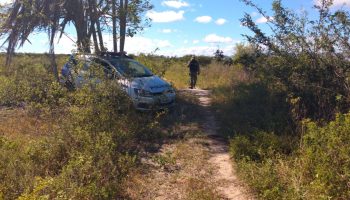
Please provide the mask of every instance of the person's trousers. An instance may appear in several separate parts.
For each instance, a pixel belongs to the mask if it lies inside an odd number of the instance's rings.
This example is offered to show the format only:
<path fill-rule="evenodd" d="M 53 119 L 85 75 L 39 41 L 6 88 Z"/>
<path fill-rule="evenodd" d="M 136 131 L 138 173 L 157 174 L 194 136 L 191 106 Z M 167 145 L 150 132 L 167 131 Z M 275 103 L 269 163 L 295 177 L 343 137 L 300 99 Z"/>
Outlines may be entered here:
<path fill-rule="evenodd" d="M 195 88 L 197 81 L 197 77 L 198 73 L 197 72 L 195 73 L 191 72 L 190 75 L 190 86 L 191 88 Z"/>

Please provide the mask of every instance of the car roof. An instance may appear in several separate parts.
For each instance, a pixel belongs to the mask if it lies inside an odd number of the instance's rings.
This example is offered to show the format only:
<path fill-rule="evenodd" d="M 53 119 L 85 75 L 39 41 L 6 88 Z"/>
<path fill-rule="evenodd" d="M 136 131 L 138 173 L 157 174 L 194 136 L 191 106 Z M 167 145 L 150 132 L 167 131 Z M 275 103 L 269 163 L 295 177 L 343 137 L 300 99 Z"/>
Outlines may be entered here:
<path fill-rule="evenodd" d="M 84 60 L 88 60 L 91 61 L 93 59 L 100 59 L 108 61 L 108 60 L 112 59 L 125 58 L 129 59 L 133 59 L 133 57 L 127 55 L 122 53 L 106 52 L 100 52 L 102 53 L 94 54 L 86 54 L 74 55 L 70 55 L 72 56 L 76 59 Z"/>
<path fill-rule="evenodd" d="M 111 52 L 101 52 L 103 53 L 99 53 L 98 56 L 99 56 L 106 59 L 113 58 L 127 58 L 132 59 L 132 57 L 127 55 L 124 53 L 117 52 L 119 53 Z"/>

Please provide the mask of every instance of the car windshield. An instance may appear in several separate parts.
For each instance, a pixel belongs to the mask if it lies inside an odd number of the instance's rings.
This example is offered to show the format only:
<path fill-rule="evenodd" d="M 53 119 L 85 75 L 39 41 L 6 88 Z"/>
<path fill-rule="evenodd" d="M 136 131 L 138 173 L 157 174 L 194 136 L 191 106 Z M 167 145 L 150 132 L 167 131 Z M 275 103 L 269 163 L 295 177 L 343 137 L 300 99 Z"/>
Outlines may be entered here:
<path fill-rule="evenodd" d="M 121 73 L 123 76 L 130 77 L 148 77 L 153 76 L 153 75 L 150 70 L 146 68 L 146 67 L 134 60 L 130 59 L 123 58 L 119 58 L 117 59 L 113 59 L 109 60 L 112 65 L 116 67 L 117 71 Z"/>

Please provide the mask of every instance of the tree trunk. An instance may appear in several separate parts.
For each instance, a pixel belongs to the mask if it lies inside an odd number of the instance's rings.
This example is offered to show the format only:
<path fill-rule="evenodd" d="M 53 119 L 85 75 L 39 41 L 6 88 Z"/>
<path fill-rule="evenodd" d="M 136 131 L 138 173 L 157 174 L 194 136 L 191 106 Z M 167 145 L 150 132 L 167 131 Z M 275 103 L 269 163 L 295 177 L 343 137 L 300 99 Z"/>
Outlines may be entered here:
<path fill-rule="evenodd" d="M 77 43 L 78 51 L 85 53 L 91 53 L 90 44 L 90 38 L 88 32 L 88 19 L 86 7 L 85 8 L 83 2 L 79 0 L 76 0 L 72 5 L 68 5 L 69 7 L 67 8 L 69 11 L 73 21 L 76 28 L 77 36 Z"/>
<path fill-rule="evenodd" d="M 89 8 L 90 18 L 90 22 L 89 39 L 92 34 L 93 40 L 95 53 L 99 53 L 100 51 L 98 44 L 96 32 L 95 24 L 97 20 L 97 14 L 93 8 L 94 7 L 94 3 L 93 0 L 89 0 Z"/>
<path fill-rule="evenodd" d="M 80 52 L 87 53 L 91 53 L 90 44 L 90 37 L 89 39 L 88 34 L 85 25 L 83 25 L 84 29 L 81 29 L 77 28 L 77 39 L 78 51 Z"/>
<path fill-rule="evenodd" d="M 93 6 L 94 14 L 96 15 L 96 19 L 95 20 L 98 38 L 100 47 L 100 51 L 105 51 L 105 49 L 103 41 L 103 37 L 100 25 L 100 15 L 97 10 L 97 5 L 96 0 L 93 0 Z"/>
<path fill-rule="evenodd" d="M 102 32 L 100 26 L 100 22 L 98 19 L 96 22 L 96 26 L 99 40 L 100 48 L 101 51 L 105 51 L 105 49 L 104 45 Z"/>
<path fill-rule="evenodd" d="M 124 52 L 124 48 L 126 35 L 126 21 L 128 9 L 128 0 L 120 0 L 120 52 Z"/>
<path fill-rule="evenodd" d="M 113 50 L 116 54 L 118 52 L 117 43 L 117 16 L 116 12 L 117 8 L 116 1 L 118 0 L 112 0 L 112 21 L 113 37 Z M 119 5 L 122 6 L 122 5 L 123 4 Z"/>
<path fill-rule="evenodd" d="M 57 82 L 59 82 L 59 78 L 57 66 L 55 53 L 54 50 L 54 40 L 56 32 L 56 25 L 54 24 L 49 31 L 49 37 L 50 41 L 49 48 L 50 64 L 51 64 L 52 72 Z"/>
<path fill-rule="evenodd" d="M 92 26 L 91 31 L 92 29 L 92 33 L 94 44 L 95 52 L 97 53 L 101 52 L 100 51 L 97 38 L 95 26 L 95 23 L 92 23 L 91 26 Z"/>

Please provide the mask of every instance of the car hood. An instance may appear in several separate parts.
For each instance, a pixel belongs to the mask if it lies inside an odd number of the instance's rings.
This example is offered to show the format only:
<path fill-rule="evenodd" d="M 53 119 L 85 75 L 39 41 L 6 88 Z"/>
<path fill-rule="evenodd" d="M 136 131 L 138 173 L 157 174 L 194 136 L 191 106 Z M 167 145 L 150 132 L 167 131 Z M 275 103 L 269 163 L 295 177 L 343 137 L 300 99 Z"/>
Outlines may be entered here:
<path fill-rule="evenodd" d="M 144 77 L 136 78 L 134 79 L 132 84 L 134 88 L 144 89 L 153 93 L 158 93 L 163 92 L 170 87 L 170 84 L 164 80 L 159 77 L 154 75 L 155 76 L 148 77 Z"/>

